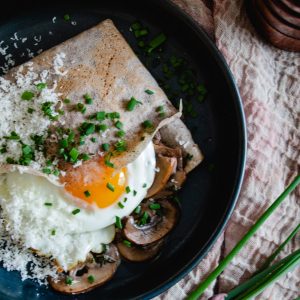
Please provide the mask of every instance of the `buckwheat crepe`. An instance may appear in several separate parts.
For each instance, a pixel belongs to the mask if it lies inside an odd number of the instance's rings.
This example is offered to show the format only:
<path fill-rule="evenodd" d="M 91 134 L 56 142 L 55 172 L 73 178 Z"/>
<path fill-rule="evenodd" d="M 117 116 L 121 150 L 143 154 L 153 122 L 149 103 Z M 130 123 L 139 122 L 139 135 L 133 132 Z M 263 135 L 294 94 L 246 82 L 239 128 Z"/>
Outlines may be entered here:
<path fill-rule="evenodd" d="M 61 100 L 66 98 L 71 99 L 72 103 L 82 102 L 82 94 L 89 94 L 93 100 L 92 105 L 87 105 L 85 113 L 70 109 L 65 111 L 64 115 L 60 117 L 55 126 L 62 126 L 75 129 L 86 120 L 86 116 L 99 111 L 114 112 L 120 112 L 120 120 L 124 125 L 123 129 L 126 133 L 127 150 L 111 158 L 117 168 L 123 166 L 134 160 L 143 150 L 160 128 L 163 142 L 172 146 L 176 145 L 182 148 L 184 154 L 189 155 L 190 159 L 186 166 L 186 172 L 190 171 L 200 163 L 203 157 L 198 147 L 194 142 L 188 129 L 180 119 L 181 113 L 175 109 L 153 77 L 140 61 L 117 29 L 111 20 L 105 20 L 94 27 L 44 52 L 31 60 L 31 64 L 21 65 L 21 72 L 25 73 L 28 69 L 38 74 L 48 70 L 47 85 L 55 87 L 55 92 L 60 95 Z M 99 137 L 96 143 L 87 143 L 81 146 L 82 151 L 93 155 L 98 155 L 101 143 L 115 143 L 118 139 L 113 131 L 107 131 L 105 136 Z M 126 105 L 132 96 L 140 102 L 133 111 L 126 111 Z M 20 71 L 19 67 L 11 70 L 4 78 L 15 82 L 16 73 Z M 149 120 L 154 126 L 150 130 L 145 130 L 141 125 L 145 120 Z M 53 60 L 63 54 L 64 61 L 53 66 Z M 157 112 L 157 107 L 164 106 L 164 115 L 162 118 Z M 55 139 L 48 142 L 50 146 L 55 148 Z M 153 90 L 153 95 L 148 95 L 145 90 Z"/>

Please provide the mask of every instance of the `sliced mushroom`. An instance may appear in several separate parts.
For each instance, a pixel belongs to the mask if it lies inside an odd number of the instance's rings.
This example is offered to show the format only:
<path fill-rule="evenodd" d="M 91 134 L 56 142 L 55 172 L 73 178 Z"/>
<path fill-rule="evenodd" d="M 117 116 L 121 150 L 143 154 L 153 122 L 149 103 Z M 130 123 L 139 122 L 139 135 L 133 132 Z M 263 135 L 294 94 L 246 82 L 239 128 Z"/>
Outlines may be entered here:
<path fill-rule="evenodd" d="M 171 176 L 176 170 L 177 162 L 177 158 L 173 157 L 167 157 L 158 155 L 157 158 L 156 162 L 156 166 L 158 169 L 158 171 L 156 175 L 153 183 L 148 192 L 146 197 L 148 198 L 156 194 L 164 188 Z"/>
<path fill-rule="evenodd" d="M 154 145 L 156 155 L 159 155 L 169 157 L 176 157 L 177 159 L 177 168 L 182 170 L 183 166 L 182 151 L 180 147 L 172 148 L 168 147 L 161 143 Z"/>
<path fill-rule="evenodd" d="M 141 226 L 137 225 L 133 216 L 128 217 L 126 221 L 125 220 L 125 225 L 123 230 L 123 234 L 127 240 L 137 245 L 144 246 L 154 243 L 158 241 L 167 235 L 174 227 L 177 222 L 178 218 L 179 212 L 178 208 L 176 204 L 168 200 L 158 201 L 161 206 L 160 213 L 151 218 L 149 223 L 145 225 Z"/>
<path fill-rule="evenodd" d="M 117 245 L 119 251 L 121 256 L 126 260 L 133 262 L 141 262 L 150 260 L 157 256 L 161 249 L 163 245 L 163 240 L 161 240 L 156 243 L 145 247 L 137 246 L 133 244 L 129 245 L 131 246 L 126 245 L 123 241 L 118 242 Z"/>
<path fill-rule="evenodd" d="M 117 269 L 120 262 L 119 254 L 116 245 L 110 244 L 108 250 L 103 254 L 96 254 L 90 255 L 85 263 L 79 265 L 68 272 L 68 274 L 62 274 L 57 280 L 51 279 L 49 281 L 53 289 L 59 292 L 67 294 L 77 294 L 86 292 L 98 286 L 102 285 L 112 278 Z"/>

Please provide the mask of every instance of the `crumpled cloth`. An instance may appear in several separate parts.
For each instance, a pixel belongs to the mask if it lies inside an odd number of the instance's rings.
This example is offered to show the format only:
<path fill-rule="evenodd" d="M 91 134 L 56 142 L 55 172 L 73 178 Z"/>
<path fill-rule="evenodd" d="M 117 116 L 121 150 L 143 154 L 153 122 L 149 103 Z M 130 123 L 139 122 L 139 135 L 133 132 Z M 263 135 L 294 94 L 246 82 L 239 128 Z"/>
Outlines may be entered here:
<path fill-rule="evenodd" d="M 220 259 L 228 253 L 261 215 L 300 171 L 300 54 L 279 50 L 268 44 L 256 33 L 249 20 L 245 11 L 244 1 L 238 0 L 218 0 L 214 1 L 196 0 L 172 0 L 196 20 L 215 41 L 218 48 L 222 52 L 234 75 L 240 90 L 247 122 L 248 142 L 248 151 L 245 177 L 237 205 L 225 230 L 204 260 L 189 274 L 174 286 L 156 298 L 160 300 L 177 299 L 183 299 L 217 266 Z M 262 265 L 264 261 L 285 239 L 300 221 L 300 188 L 297 188 L 281 205 L 237 256 L 208 290 L 201 299 L 207 299 L 214 294 L 227 292 L 248 278 Z M 293 300 L 300 296 L 300 267 L 298 266 L 255 298 L 261 300 Z M 285 248 L 279 259 L 300 248 L 300 235 L 298 234 Z"/>

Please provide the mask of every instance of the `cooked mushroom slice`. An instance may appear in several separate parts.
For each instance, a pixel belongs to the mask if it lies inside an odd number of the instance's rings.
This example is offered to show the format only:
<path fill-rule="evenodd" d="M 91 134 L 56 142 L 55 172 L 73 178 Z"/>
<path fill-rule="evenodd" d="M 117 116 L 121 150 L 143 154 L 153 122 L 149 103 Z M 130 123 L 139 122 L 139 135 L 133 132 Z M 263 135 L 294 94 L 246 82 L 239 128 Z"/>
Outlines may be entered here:
<path fill-rule="evenodd" d="M 169 157 L 176 157 L 177 159 L 177 167 L 179 170 L 183 169 L 183 164 L 182 151 L 180 147 L 172 148 L 168 147 L 161 143 L 154 145 L 156 155 L 159 155 Z"/>
<path fill-rule="evenodd" d="M 175 157 L 167 157 L 158 155 L 157 158 L 156 162 L 156 166 L 158 169 L 158 171 L 156 175 L 153 183 L 148 192 L 146 197 L 148 198 L 154 195 L 163 189 L 167 183 L 171 176 L 176 170 L 177 162 L 177 158 Z"/>
<path fill-rule="evenodd" d="M 125 220 L 125 225 L 123 230 L 123 234 L 127 240 L 141 246 L 145 246 L 153 243 L 158 241 L 164 237 L 172 230 L 176 223 L 178 219 L 179 212 L 178 208 L 176 204 L 168 200 L 159 201 L 160 207 L 161 205 L 160 213 L 151 218 L 149 222 L 143 226 L 139 226 L 135 221 L 133 216 L 128 217 L 126 221 Z"/>
<path fill-rule="evenodd" d="M 163 245 L 163 240 L 158 241 L 157 243 L 146 246 L 145 247 L 137 246 L 130 242 L 125 240 L 126 241 L 121 241 L 117 243 L 117 246 L 121 256 L 126 260 L 133 262 L 141 262 L 150 260 L 157 256 L 161 249 Z"/>
<path fill-rule="evenodd" d="M 118 251 L 115 245 L 110 244 L 108 250 L 103 254 L 94 254 L 87 259 L 86 263 L 79 266 L 70 270 L 68 274 L 62 274 L 58 280 L 50 279 L 49 281 L 53 289 L 59 292 L 67 294 L 77 294 L 86 292 L 98 286 L 102 285 L 112 278 L 120 262 L 120 259 Z"/>

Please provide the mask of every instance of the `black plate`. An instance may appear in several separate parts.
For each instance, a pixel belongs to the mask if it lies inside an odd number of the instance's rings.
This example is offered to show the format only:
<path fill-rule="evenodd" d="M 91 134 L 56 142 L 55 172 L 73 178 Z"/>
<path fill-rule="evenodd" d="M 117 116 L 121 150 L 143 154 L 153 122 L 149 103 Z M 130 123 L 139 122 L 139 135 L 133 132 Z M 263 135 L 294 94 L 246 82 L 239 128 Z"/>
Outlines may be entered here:
<path fill-rule="evenodd" d="M 17 65 L 28 60 L 26 49 L 30 47 L 35 52 L 40 49 L 47 49 L 88 28 L 107 18 L 111 18 L 133 48 L 139 52 L 135 39 L 129 29 L 131 23 L 136 20 L 140 20 L 149 28 L 152 35 L 163 32 L 169 37 L 162 56 L 174 54 L 185 57 L 189 62 L 191 68 L 197 71 L 197 81 L 205 83 L 209 92 L 207 97 L 203 103 L 193 103 L 198 116 L 193 118 L 187 117 L 186 121 L 196 141 L 204 152 L 205 160 L 190 176 L 179 196 L 182 204 L 182 214 L 180 222 L 169 238 L 159 258 L 153 262 L 141 264 L 122 263 L 115 276 L 109 283 L 88 293 L 74 297 L 74 299 L 119 299 L 152 298 L 173 285 L 193 268 L 205 255 L 223 229 L 234 207 L 240 188 L 244 171 L 246 144 L 245 121 L 240 98 L 231 73 L 222 56 L 208 37 L 195 23 L 168 1 L 94 1 L 86 0 L 79 3 L 50 1 L 51 5 L 40 1 L 33 2 L 28 0 L 18 5 L 16 1 L 10 1 L 11 9 L 5 10 L 5 16 L 1 15 L 0 28 L 0 41 L 4 40 L 9 46 Z M 0 299 L 69 299 L 73 297 L 58 294 L 29 280 L 22 282 L 17 272 L 8 272 L 0 267 Z M 156 79 L 162 78 L 160 68 L 154 63 L 150 63 L 149 68 Z M 27 36 L 27 42 L 17 41 L 18 48 L 14 47 L 12 38 L 16 31 L 19 38 Z M 76 27 L 62 18 L 67 13 L 77 22 Z M 52 22 L 53 15 L 57 17 L 56 24 Z M 0 54 L 0 67 L 4 62 Z M 143 63 L 149 64 L 143 56 Z M 40 34 L 43 38 L 38 43 Z"/>

